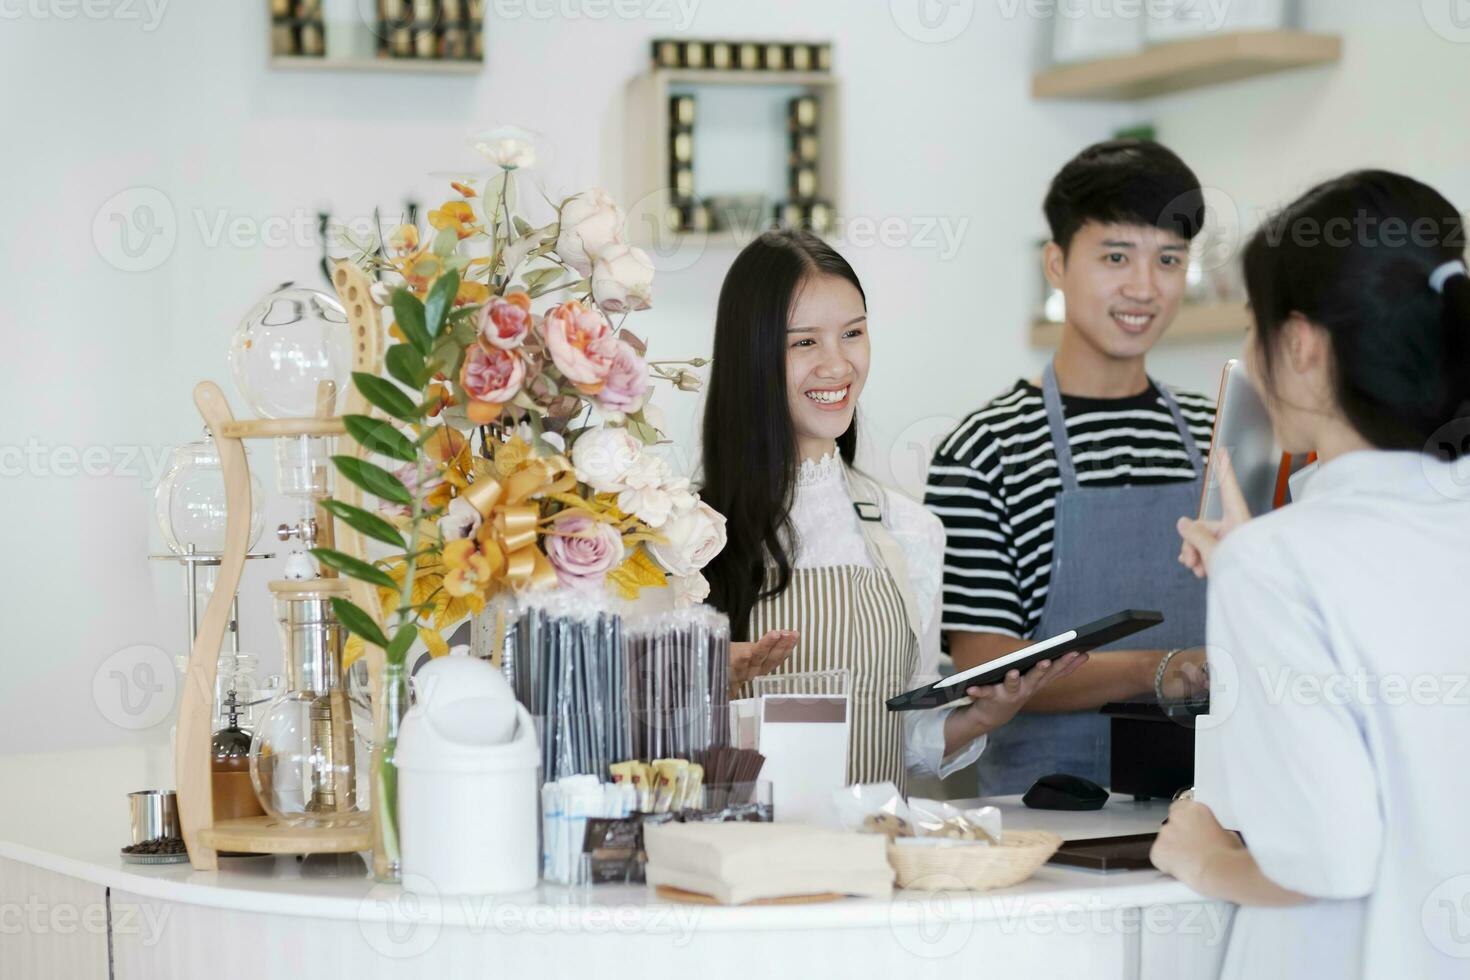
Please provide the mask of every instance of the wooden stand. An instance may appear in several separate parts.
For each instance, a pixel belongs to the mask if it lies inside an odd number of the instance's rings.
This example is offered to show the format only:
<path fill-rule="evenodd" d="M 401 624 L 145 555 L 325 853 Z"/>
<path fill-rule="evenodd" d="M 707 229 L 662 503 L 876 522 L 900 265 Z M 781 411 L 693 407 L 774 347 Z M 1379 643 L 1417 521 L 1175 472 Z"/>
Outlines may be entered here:
<path fill-rule="evenodd" d="M 347 435 L 342 418 L 329 416 L 336 394 L 330 383 L 319 393 L 317 418 L 261 420 L 236 420 L 219 385 L 206 381 L 195 387 L 195 403 L 216 441 L 225 485 L 227 512 L 225 545 L 217 579 L 191 651 L 182 694 L 175 743 L 177 798 L 182 835 L 194 869 L 217 870 L 219 851 L 289 854 L 369 851 L 377 834 L 376 780 L 373 780 L 372 825 L 347 829 L 288 826 L 267 816 L 215 822 L 213 808 L 211 741 L 217 663 L 247 555 L 250 535 L 251 483 L 244 439 L 336 435 L 344 437 L 339 452 L 362 456 L 365 450 Z M 377 307 L 371 302 L 366 274 L 345 262 L 338 262 L 332 278 L 353 330 L 353 371 L 381 373 L 382 331 Z M 318 507 L 322 541 L 366 561 L 365 537 L 349 527 L 334 528 L 332 520 Z M 381 687 L 383 652 L 369 644 L 367 656 L 375 729 L 382 731 L 384 711 Z M 350 584 L 352 599 L 380 623 L 383 618 L 375 589 L 354 579 Z M 371 414 L 371 408 L 355 387 L 348 389 L 347 414 Z M 360 506 L 362 492 L 343 479 L 336 498 Z"/>

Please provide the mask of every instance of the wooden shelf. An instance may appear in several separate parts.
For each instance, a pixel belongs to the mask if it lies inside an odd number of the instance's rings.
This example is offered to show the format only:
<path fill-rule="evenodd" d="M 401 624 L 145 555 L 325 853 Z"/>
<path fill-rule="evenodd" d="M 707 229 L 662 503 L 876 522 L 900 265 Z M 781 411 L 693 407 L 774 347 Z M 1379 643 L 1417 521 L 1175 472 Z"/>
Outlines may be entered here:
<path fill-rule="evenodd" d="M 668 168 L 671 121 L 669 103 L 672 91 L 700 85 L 800 86 L 818 98 L 821 151 L 817 166 L 820 196 L 831 204 L 834 216 L 843 214 L 843 167 L 842 86 L 840 77 L 828 72 L 710 70 L 698 69 L 654 69 L 629 80 L 626 91 L 627 104 L 626 131 L 640 135 L 623 141 L 623 167 L 625 178 L 620 202 L 628 216 L 627 224 L 634 244 L 665 254 L 671 249 L 738 249 L 758 234 L 745 231 L 668 231 L 663 223 L 670 199 Z M 762 218 L 761 232 L 769 227 L 771 199 Z M 701 188 L 701 197 L 719 193 L 719 188 Z"/>
<path fill-rule="evenodd" d="M 1303 67 L 1334 63 L 1341 59 L 1342 43 L 1341 37 L 1293 31 L 1265 31 L 1230 33 L 1153 46 L 1133 55 L 1057 67 L 1035 75 L 1031 92 L 1037 99 L 1087 99 L 1138 100 Z"/>
<path fill-rule="evenodd" d="M 318 57 L 279 55 L 270 58 L 271 68 L 334 71 L 366 71 L 469 75 L 482 73 L 484 66 L 483 61 L 398 58 L 377 58 L 337 59 Z"/>
<path fill-rule="evenodd" d="M 785 71 L 698 69 L 655 69 L 652 74 L 673 85 L 717 84 L 730 85 L 775 85 L 819 87 L 837 85 L 837 78 L 831 72 L 805 71 Z"/>
<path fill-rule="evenodd" d="M 371 829 L 365 813 L 362 826 L 351 828 L 318 828 L 290 826 L 265 816 L 221 821 L 208 828 L 201 828 L 200 837 L 206 846 L 216 851 L 283 854 L 342 853 L 372 850 Z"/>
<path fill-rule="evenodd" d="M 1250 314 L 1243 303 L 1185 305 L 1160 342 L 1165 344 L 1226 338 L 1233 336 L 1243 336 L 1251 322 Z M 1054 349 L 1059 345 L 1063 328 L 1062 324 L 1049 321 L 1034 321 L 1031 327 L 1030 336 L 1031 347 L 1041 349 Z"/>

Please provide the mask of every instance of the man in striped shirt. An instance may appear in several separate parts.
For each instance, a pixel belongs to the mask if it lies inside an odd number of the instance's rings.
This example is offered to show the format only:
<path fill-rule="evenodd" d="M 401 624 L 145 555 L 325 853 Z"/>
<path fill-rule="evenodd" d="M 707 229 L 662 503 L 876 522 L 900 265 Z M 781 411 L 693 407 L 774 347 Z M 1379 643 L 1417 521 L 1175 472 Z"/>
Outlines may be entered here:
<path fill-rule="evenodd" d="M 1213 405 L 1206 397 L 1157 385 L 1146 373 L 1145 356 L 1174 319 L 1184 295 L 1189 245 L 1204 221 L 1204 203 L 1196 177 L 1174 153 L 1150 141 L 1113 141 L 1084 150 L 1055 177 L 1044 205 L 1052 236 L 1044 256 L 1046 277 L 1066 295 L 1066 317 L 1060 346 L 1044 377 L 1020 381 L 967 418 L 941 443 L 930 465 L 926 503 L 946 525 L 943 623 L 957 671 L 992 660 L 1037 640 L 1126 608 L 1160 609 L 1167 621 L 1139 635 L 1133 647 L 1101 653 L 1033 698 L 1007 731 L 997 731 L 980 765 L 983 793 L 1020 793 L 1042 774 L 1064 771 L 1107 783 L 1107 723 L 1096 712 L 1103 704 L 1151 695 L 1162 676 L 1184 687 L 1201 683 L 1202 648 L 1169 654 L 1169 648 L 1203 646 L 1203 587 L 1178 566 L 1177 518 L 1193 515 L 1213 422 Z"/>

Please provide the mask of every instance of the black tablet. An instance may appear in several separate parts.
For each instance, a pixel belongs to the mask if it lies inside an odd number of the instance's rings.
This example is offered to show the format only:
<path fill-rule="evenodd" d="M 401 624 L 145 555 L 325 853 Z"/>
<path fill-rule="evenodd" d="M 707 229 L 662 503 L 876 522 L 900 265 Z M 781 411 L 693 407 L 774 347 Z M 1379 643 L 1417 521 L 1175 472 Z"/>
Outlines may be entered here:
<path fill-rule="evenodd" d="M 938 707 L 963 697 L 967 688 L 998 683 L 1013 669 L 1024 674 L 1043 660 L 1056 660 L 1068 653 L 1089 651 L 1164 622 L 1161 612 L 1142 610 L 1126 610 L 1035 643 L 1007 655 L 942 679 L 932 684 L 897 695 L 885 702 L 891 711 L 917 710 Z"/>

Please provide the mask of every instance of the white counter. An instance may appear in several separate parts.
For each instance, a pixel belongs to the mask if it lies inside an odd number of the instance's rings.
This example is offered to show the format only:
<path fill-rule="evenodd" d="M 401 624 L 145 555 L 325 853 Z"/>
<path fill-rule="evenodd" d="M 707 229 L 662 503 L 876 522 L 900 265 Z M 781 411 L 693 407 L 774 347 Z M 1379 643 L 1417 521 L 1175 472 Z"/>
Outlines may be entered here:
<path fill-rule="evenodd" d="M 982 893 L 899 891 L 888 901 L 854 899 L 810 905 L 714 907 L 666 903 L 641 886 L 542 887 L 513 896 L 428 899 L 358 876 L 321 879 L 295 857 L 222 859 L 218 872 L 197 872 L 187 865 L 139 866 L 122 863 L 117 850 L 127 839 L 125 804 L 120 793 L 112 802 L 92 796 L 89 807 L 57 806 L 48 820 L 7 807 L 0 828 L 0 977 L 91 978 L 350 976 L 516 976 L 526 972 L 597 977 L 801 975 L 869 977 L 890 971 L 908 976 L 1007 976 L 1067 970 L 1079 977 L 1212 977 L 1228 935 L 1229 911 L 1153 870 L 1104 874 L 1049 866 L 1018 887 Z M 1165 806 L 1114 799 L 1099 813 L 1049 813 L 1027 810 L 1013 799 L 1000 800 L 1008 827 L 1050 829 L 1070 839 L 1154 831 Z M 53 806 L 85 791 L 76 771 L 48 799 Z M 0 778 L 22 776 L 23 759 L 0 764 Z M 115 761 L 98 782 L 111 784 L 119 778 Z M 47 809 L 46 795 L 25 805 Z"/>

